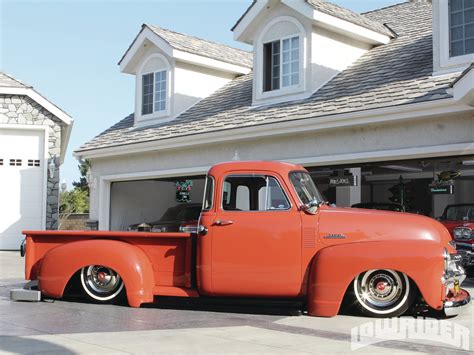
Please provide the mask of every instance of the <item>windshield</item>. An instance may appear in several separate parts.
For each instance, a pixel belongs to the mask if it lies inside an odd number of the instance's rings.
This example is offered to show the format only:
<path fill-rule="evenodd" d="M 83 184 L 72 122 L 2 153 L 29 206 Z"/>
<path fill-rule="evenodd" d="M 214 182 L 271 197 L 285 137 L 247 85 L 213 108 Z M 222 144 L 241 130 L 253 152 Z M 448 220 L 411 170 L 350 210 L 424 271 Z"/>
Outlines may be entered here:
<path fill-rule="evenodd" d="M 305 172 L 291 172 L 290 175 L 290 180 L 294 188 L 300 199 L 303 204 L 307 204 L 312 201 L 321 202 L 325 202 L 323 197 L 316 187 L 309 173 Z"/>
<path fill-rule="evenodd" d="M 458 221 L 467 220 L 474 220 L 474 205 L 463 205 L 459 206 L 449 206 L 446 212 L 446 220 Z"/>

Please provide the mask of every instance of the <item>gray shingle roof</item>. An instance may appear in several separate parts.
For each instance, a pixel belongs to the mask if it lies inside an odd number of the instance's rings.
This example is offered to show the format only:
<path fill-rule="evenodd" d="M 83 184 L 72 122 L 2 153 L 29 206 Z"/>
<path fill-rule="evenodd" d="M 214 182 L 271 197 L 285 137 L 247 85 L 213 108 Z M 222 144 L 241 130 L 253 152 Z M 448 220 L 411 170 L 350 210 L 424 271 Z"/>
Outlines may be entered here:
<path fill-rule="evenodd" d="M 451 97 L 446 91 L 458 74 L 432 77 L 432 56 L 431 6 L 427 4 L 405 3 L 393 7 L 372 12 L 366 16 L 379 19 L 394 26 L 400 35 L 388 44 L 374 48 L 366 53 L 349 68 L 339 74 L 323 87 L 307 99 L 260 107 L 252 107 L 252 74 L 239 77 L 228 84 L 209 97 L 199 102 L 171 122 L 144 128 L 133 128 L 133 113 L 77 150 L 78 152 L 108 147 L 172 138 L 176 137 L 273 123 L 281 121 L 298 120 L 321 117 L 345 113 L 438 100 Z"/>
<path fill-rule="evenodd" d="M 306 0 L 306 2 L 314 8 L 319 11 L 338 18 L 352 23 L 385 35 L 392 37 L 392 33 L 383 25 L 384 21 L 370 19 L 363 15 L 357 13 L 350 10 L 324 0 Z"/>
<path fill-rule="evenodd" d="M 391 37 L 394 35 L 382 24 L 384 23 L 377 20 L 373 20 L 362 15 L 345 8 L 339 6 L 330 2 L 323 0 L 305 0 L 310 6 L 319 11 L 335 17 L 355 24 L 374 31 Z M 238 20 L 231 30 L 233 31 L 246 15 L 255 4 L 257 0 L 254 0 Z"/>
<path fill-rule="evenodd" d="M 5 73 L 1 72 L 0 73 L 0 87 L 20 87 L 22 88 L 29 87 L 29 86 L 25 84 L 11 76 Z"/>
<path fill-rule="evenodd" d="M 239 49 L 191 36 L 165 29 L 158 26 L 145 24 L 146 28 L 147 27 L 164 40 L 169 43 L 170 46 L 178 50 L 199 55 L 248 68 L 252 68 L 253 64 L 253 60 L 252 53 Z"/>

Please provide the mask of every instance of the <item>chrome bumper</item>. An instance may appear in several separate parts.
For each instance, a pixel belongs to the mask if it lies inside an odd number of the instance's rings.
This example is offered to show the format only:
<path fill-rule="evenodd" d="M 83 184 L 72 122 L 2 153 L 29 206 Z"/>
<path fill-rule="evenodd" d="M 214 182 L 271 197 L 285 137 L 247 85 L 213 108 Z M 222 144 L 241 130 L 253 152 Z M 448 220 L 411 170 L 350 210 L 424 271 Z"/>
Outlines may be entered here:
<path fill-rule="evenodd" d="M 444 311 L 447 316 L 455 316 L 461 313 L 468 307 L 471 300 L 470 294 L 466 290 L 462 289 L 455 297 L 448 298 L 444 304 Z"/>

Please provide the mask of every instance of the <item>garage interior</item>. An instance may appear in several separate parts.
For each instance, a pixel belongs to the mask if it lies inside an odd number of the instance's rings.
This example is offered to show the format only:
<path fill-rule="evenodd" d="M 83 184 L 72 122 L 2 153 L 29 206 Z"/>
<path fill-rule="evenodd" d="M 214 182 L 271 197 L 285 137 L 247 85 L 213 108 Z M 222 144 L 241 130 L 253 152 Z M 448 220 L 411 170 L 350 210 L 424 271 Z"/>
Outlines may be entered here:
<path fill-rule="evenodd" d="M 446 206 L 450 204 L 474 203 L 474 156 L 466 156 L 464 157 L 448 157 L 442 158 L 368 163 L 355 165 L 308 168 L 316 184 L 328 201 L 342 207 L 348 207 L 360 203 L 394 203 L 401 204 L 406 212 L 416 213 L 436 218 L 441 216 Z M 343 186 L 347 179 L 337 186 L 338 181 L 334 181 L 331 177 L 345 177 L 355 176 L 355 183 L 350 186 Z M 329 184 L 331 179 L 334 184 Z"/>
<path fill-rule="evenodd" d="M 341 207 L 349 207 L 359 203 L 366 203 L 396 204 L 401 205 L 406 212 L 416 213 L 436 218 L 441 216 L 446 206 L 451 204 L 474 203 L 474 156 L 367 163 L 354 165 L 317 167 L 307 167 L 317 186 L 329 202 Z M 205 175 L 198 176 L 182 176 L 157 179 L 114 182 L 111 187 L 110 230 L 128 230 L 131 225 L 143 223 L 152 224 L 169 217 L 171 208 L 181 205 L 188 205 L 194 207 L 202 202 L 204 190 Z M 186 183 L 191 184 L 187 199 L 179 201 L 178 187 Z M 351 181 L 347 185 L 347 176 Z M 175 221 L 180 223 L 185 221 Z"/>

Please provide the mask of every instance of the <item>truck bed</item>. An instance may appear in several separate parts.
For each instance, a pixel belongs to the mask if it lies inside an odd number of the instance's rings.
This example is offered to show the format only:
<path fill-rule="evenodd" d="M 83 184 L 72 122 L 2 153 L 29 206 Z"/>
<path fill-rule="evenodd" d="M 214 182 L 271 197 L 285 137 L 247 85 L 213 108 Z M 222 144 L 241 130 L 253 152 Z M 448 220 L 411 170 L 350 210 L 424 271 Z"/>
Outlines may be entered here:
<path fill-rule="evenodd" d="M 196 284 L 195 277 L 196 244 L 194 235 L 187 233 L 162 233 L 140 232 L 100 231 L 22 231 L 26 238 L 25 279 L 30 280 L 37 280 L 42 259 L 47 252 L 59 246 L 69 243 L 85 240 L 99 239 L 116 240 L 131 244 L 141 249 L 149 258 L 153 268 L 155 282 L 154 289 L 154 295 L 167 295 L 194 296 L 193 290 Z"/>

